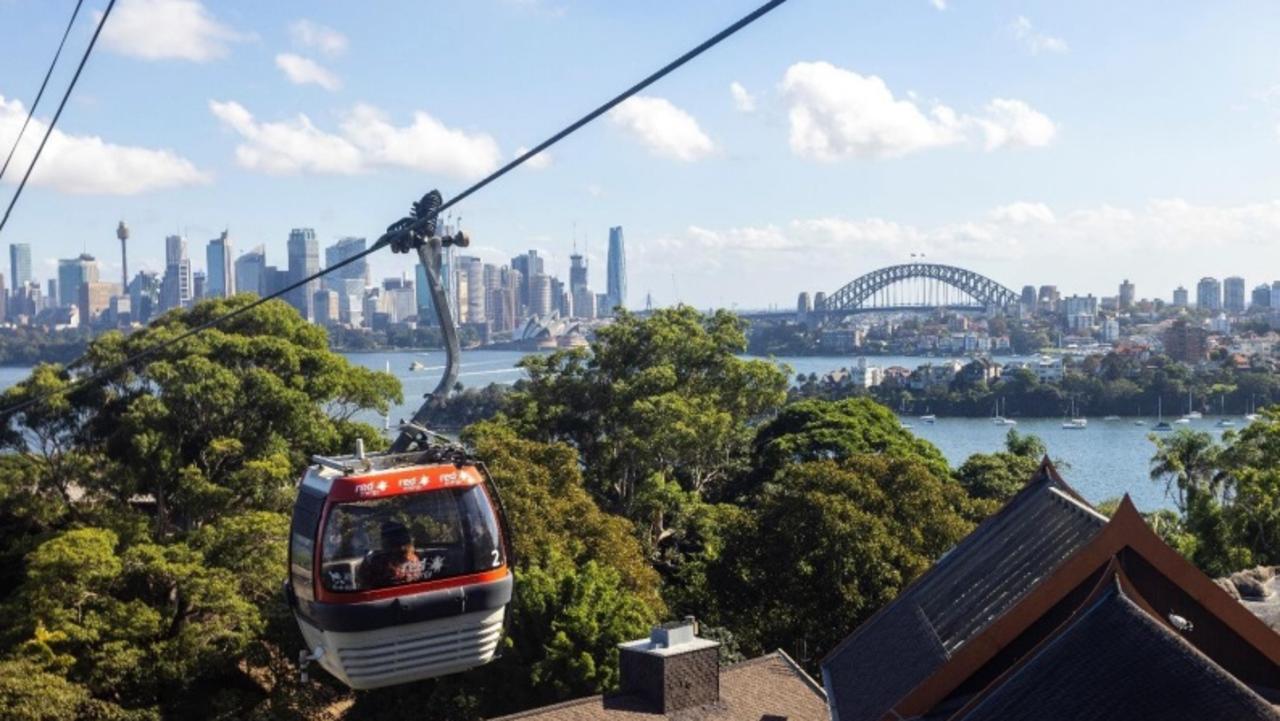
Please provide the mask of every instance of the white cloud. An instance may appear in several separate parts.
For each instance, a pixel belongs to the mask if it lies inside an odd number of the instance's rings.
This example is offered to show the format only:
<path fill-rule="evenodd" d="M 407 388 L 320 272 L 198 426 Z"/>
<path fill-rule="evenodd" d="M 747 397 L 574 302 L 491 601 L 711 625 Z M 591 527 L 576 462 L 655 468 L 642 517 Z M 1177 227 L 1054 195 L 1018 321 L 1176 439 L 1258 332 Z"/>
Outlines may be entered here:
<path fill-rule="evenodd" d="M 1048 117 L 1032 108 L 1021 100 L 996 98 L 985 107 L 985 115 L 975 120 L 983 130 L 986 150 L 993 150 L 1004 147 L 1040 147 L 1048 145 L 1056 135 L 1057 127 Z"/>
<path fill-rule="evenodd" d="M 989 214 L 989 218 L 993 221 L 1014 224 L 1020 224 L 1032 222 L 1051 223 L 1055 222 L 1056 218 L 1052 210 L 1044 203 L 1020 201 L 995 208 Z"/>
<path fill-rule="evenodd" d="M 851 157 L 897 157 L 929 148 L 958 143 L 963 138 L 953 111 L 943 106 L 934 107 L 933 117 L 928 117 L 910 100 L 896 99 L 883 81 L 875 76 L 866 76 L 823 62 L 803 62 L 792 65 L 785 74 L 781 87 L 790 102 L 790 146 L 795 154 L 825 161 Z"/>
<path fill-rule="evenodd" d="M 714 143 L 702 130 L 694 117 L 663 98 L 647 96 L 635 96 L 611 111 L 609 115 L 613 122 L 636 137 L 656 155 L 687 162 L 698 160 L 714 151 Z"/>
<path fill-rule="evenodd" d="M 736 108 L 741 112 L 750 113 L 755 111 L 756 107 L 756 100 L 754 96 L 748 92 L 746 88 L 735 80 L 730 85 L 730 91 Z"/>
<path fill-rule="evenodd" d="M 295 44 L 305 48 L 316 49 L 328 55 L 333 56 L 339 55 L 345 52 L 348 46 L 348 40 L 346 36 L 336 30 L 314 22 L 308 19 L 300 19 L 290 24 L 289 28 L 290 36 Z"/>
<path fill-rule="evenodd" d="M 1276 136 L 1277 134 L 1277 139 L 1280 140 L 1280 123 L 1279 123 L 1275 126 Z"/>
<path fill-rule="evenodd" d="M 792 65 L 784 75 L 782 90 L 790 102 L 790 146 L 796 155 L 827 162 L 851 158 L 894 158 L 933 148 L 963 143 L 981 135 L 985 149 L 1043 146 L 1052 140 L 1057 128 L 1050 119 L 1020 100 L 992 99 L 981 116 L 962 115 L 947 106 L 935 103 L 926 114 L 909 93 L 907 98 L 896 98 L 883 80 L 875 76 L 867 76 L 823 62 L 803 62 Z"/>
<path fill-rule="evenodd" d="M 368 162 L 380 165 L 399 166 L 466 179 L 482 176 L 498 166 L 501 156 L 497 143 L 491 136 L 481 133 L 469 134 L 465 131 L 449 128 L 424 111 L 415 111 L 411 125 L 400 127 L 392 125 L 381 111 L 369 105 L 357 105 L 341 124 L 343 134 L 364 151 Z"/>
<path fill-rule="evenodd" d="M 551 166 L 553 158 L 549 151 L 544 151 L 537 154 L 526 161 L 523 166 L 531 169 L 538 170 L 544 169 Z M 514 157 L 519 157 L 529 151 L 528 147 L 521 146 L 515 152 Z"/>
<path fill-rule="evenodd" d="M 1029 19 L 1024 16 L 1018 16 L 1009 27 L 1014 36 L 1027 51 L 1034 55 L 1042 53 L 1066 53 L 1069 49 L 1067 43 L 1061 38 L 1051 36 L 1037 32 Z"/>
<path fill-rule="evenodd" d="M 149 60 L 176 59 L 198 62 L 205 62 L 225 56 L 229 51 L 228 44 L 243 40 L 248 37 L 217 21 L 199 0 L 120 0 L 103 30 L 101 38 L 105 47 L 119 54 Z"/>
<path fill-rule="evenodd" d="M 290 82 L 297 85 L 314 84 L 330 91 L 335 91 L 341 88 L 341 82 L 338 77 L 311 59 L 289 53 L 276 54 L 275 64 L 286 76 Z"/>
<path fill-rule="evenodd" d="M 54 129 L 32 175 L 30 183 L 64 192 L 82 194 L 131 195 L 160 189 L 207 183 L 212 178 L 188 160 L 169 150 L 117 145 L 92 135 L 72 135 Z M 7 181 L 17 182 L 33 156 L 48 126 L 41 119 L 33 118 L 13 159 Z M 6 154 L 17 136 L 27 112 L 21 102 L 0 97 L 0 145 Z"/>
<path fill-rule="evenodd" d="M 226 102 L 210 101 L 210 108 L 214 115 L 246 141 L 235 148 L 237 163 L 244 168 L 273 174 L 314 173 L 358 173 L 365 169 L 360 150 L 346 138 L 319 130 L 305 114 L 299 114 L 294 120 L 270 123 L 258 123 L 246 108 L 233 101 Z"/>
<path fill-rule="evenodd" d="M 947 8 L 947 0 L 930 0 L 930 4 L 936 9 L 940 11 L 945 11 Z"/>
<path fill-rule="evenodd" d="M 496 142 L 488 135 L 450 129 L 425 112 L 415 112 L 411 125 L 397 126 L 389 122 L 383 112 L 369 105 L 357 105 L 344 115 L 337 133 L 320 130 L 304 113 L 291 120 L 276 122 L 259 122 L 240 103 L 211 101 L 210 108 L 214 115 L 245 140 L 236 149 L 237 163 L 245 168 L 272 174 L 312 173 L 351 174 L 369 171 L 381 167 L 402 167 L 466 179 L 481 176 L 496 167 L 501 156 Z"/>
<path fill-rule="evenodd" d="M 974 219 L 959 219 L 934 225 L 920 225 L 879 217 L 817 216 L 777 224 L 716 228 L 694 224 L 678 234 L 649 239 L 637 238 L 633 245 L 637 280 L 652 278 L 655 283 L 669 275 L 670 258 L 677 253 L 686 278 L 711 288 L 724 288 L 724 272 L 733 272 L 733 287 L 769 289 L 754 297 L 760 305 L 788 301 L 800 290 L 830 292 L 861 274 L 885 265 L 908 262 L 912 254 L 923 254 L 927 261 L 960 265 L 982 273 L 1015 289 L 1026 283 L 1058 282 L 1065 293 L 1112 293 L 1121 276 L 1099 271 L 1097 258 L 1106 257 L 1110 268 L 1125 268 L 1146 295 L 1167 297 L 1175 285 L 1192 283 L 1200 275 L 1230 275 L 1252 267 L 1273 267 L 1280 262 L 1280 247 L 1273 242 L 1280 233 L 1280 200 L 1230 206 L 1197 205 L 1181 199 L 1156 199 L 1130 209 L 1105 205 L 1058 213 L 1040 202 L 1017 202 L 992 209 Z M 699 303 L 716 302 L 715 295 L 691 299 Z"/>

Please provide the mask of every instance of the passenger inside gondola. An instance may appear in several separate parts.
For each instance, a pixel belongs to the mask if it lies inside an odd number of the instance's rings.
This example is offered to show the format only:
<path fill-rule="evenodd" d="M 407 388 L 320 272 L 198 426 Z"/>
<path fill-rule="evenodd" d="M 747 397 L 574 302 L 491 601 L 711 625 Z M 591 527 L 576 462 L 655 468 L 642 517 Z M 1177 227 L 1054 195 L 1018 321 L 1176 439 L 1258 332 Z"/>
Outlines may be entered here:
<path fill-rule="evenodd" d="M 336 504 L 328 515 L 323 534 L 321 581 L 327 591 L 361 592 L 477 573 L 500 567 L 504 561 L 497 521 L 484 490 L 478 485 Z"/>
<path fill-rule="evenodd" d="M 383 523 L 381 529 L 381 549 L 370 553 L 362 568 L 366 576 L 365 587 L 382 587 L 414 582 L 422 579 L 424 565 L 417 555 L 412 536 L 408 528 L 400 522 L 392 520 Z"/>

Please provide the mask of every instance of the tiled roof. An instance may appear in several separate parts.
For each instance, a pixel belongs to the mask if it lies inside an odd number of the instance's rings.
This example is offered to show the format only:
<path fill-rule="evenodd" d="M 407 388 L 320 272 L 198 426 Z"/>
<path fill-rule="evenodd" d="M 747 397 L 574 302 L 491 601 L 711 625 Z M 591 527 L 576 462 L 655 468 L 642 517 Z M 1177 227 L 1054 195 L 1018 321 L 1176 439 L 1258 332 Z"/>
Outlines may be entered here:
<path fill-rule="evenodd" d="M 1248 719 L 1280 721 L 1277 710 L 1160 621 L 1153 618 L 1113 583 L 1087 608 L 1028 660 L 988 689 L 958 717 L 958 721 L 1003 721 L 1061 719 L 1159 719 L 1163 721 L 1221 721 Z"/>
<path fill-rule="evenodd" d="M 720 702 L 682 710 L 666 716 L 676 721 L 759 721 L 770 718 L 785 719 L 789 721 L 828 721 L 829 717 L 824 693 L 814 681 L 781 650 L 761 657 L 723 668 L 720 674 Z M 654 714 L 642 698 L 620 694 L 584 698 L 501 717 L 498 721 L 652 721 L 661 714 Z"/>
<path fill-rule="evenodd" d="M 1046 460 L 1035 478 L 991 518 L 985 521 L 899 596 L 842 642 L 822 663 L 823 676 L 838 721 L 878 721 L 891 706 L 929 676 L 962 645 L 1016 603 L 1034 585 L 1095 536 L 1108 520 L 1080 500 Z"/>

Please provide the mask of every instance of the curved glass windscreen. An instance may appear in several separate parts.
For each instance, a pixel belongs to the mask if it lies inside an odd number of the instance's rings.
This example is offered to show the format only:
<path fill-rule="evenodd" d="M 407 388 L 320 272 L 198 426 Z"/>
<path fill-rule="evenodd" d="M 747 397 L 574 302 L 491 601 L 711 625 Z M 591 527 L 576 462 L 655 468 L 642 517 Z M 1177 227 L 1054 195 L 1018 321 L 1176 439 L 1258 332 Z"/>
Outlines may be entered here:
<path fill-rule="evenodd" d="M 482 572 L 501 566 L 504 561 L 497 521 L 488 497 L 481 486 L 469 486 L 337 504 L 330 509 L 323 532 L 321 582 L 326 590 L 340 592 L 365 591 Z"/>

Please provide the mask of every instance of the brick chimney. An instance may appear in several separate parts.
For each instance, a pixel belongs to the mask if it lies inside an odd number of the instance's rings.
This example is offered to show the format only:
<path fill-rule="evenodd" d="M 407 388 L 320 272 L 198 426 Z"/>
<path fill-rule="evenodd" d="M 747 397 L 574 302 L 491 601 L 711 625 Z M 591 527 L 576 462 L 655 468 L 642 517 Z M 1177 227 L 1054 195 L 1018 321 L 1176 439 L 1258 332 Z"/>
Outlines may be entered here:
<path fill-rule="evenodd" d="M 719 701 L 719 681 L 718 642 L 697 637 L 697 625 L 691 616 L 683 621 L 665 624 L 652 630 L 649 638 L 620 644 L 621 693 L 642 697 L 649 705 L 652 712 L 667 714 L 684 709 Z"/>

